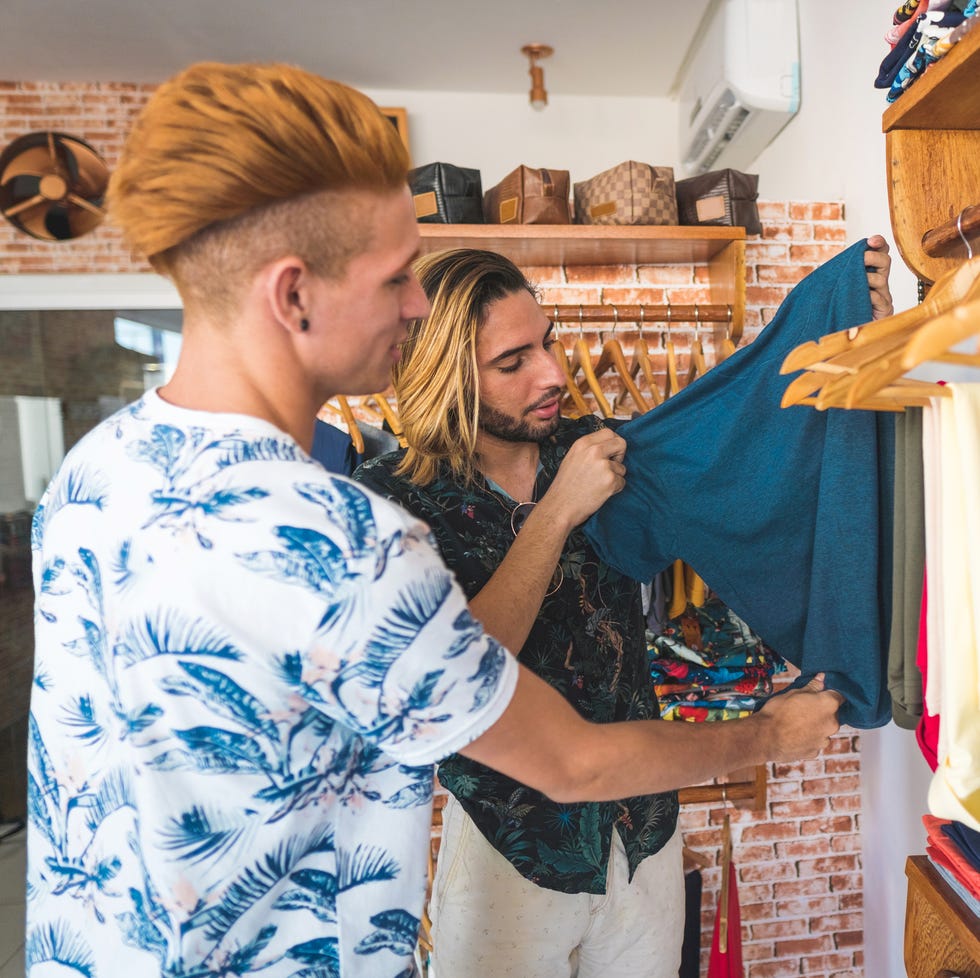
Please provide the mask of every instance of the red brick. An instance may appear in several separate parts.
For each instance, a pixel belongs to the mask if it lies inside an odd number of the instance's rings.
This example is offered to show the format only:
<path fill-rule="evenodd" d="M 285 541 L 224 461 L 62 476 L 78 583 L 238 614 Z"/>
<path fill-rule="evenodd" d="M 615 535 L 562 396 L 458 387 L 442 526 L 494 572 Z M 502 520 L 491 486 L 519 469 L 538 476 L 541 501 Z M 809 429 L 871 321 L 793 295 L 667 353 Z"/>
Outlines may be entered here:
<path fill-rule="evenodd" d="M 769 306 L 775 308 L 781 303 L 788 293 L 787 289 L 767 284 L 763 286 L 746 286 L 746 301 L 748 305 L 755 307 L 762 307 Z"/>
<path fill-rule="evenodd" d="M 776 221 L 781 218 L 785 219 L 789 214 L 788 203 L 784 202 L 765 201 L 759 200 L 757 205 L 761 220 L 764 223 Z"/>
<path fill-rule="evenodd" d="M 522 270 L 526 278 L 531 282 L 541 287 L 565 284 L 564 270 L 563 266 L 557 266 L 523 266 Z"/>
<path fill-rule="evenodd" d="M 637 271 L 637 278 L 641 284 L 658 285 L 693 285 L 694 279 L 690 266 L 657 266 L 638 266 Z"/>
<path fill-rule="evenodd" d="M 850 930 L 861 929 L 863 922 L 863 913 L 845 913 L 843 914 L 833 914 L 811 918 L 810 923 L 811 930 L 815 932 L 840 932 Z"/>
<path fill-rule="evenodd" d="M 846 910 L 862 908 L 864 904 L 862 891 L 857 893 L 842 893 L 839 897 L 840 906 L 842 910 Z"/>
<path fill-rule="evenodd" d="M 853 964 L 852 955 L 848 953 L 829 953 L 831 954 L 810 955 L 803 957 L 800 962 L 802 973 L 806 975 L 818 974 L 824 974 L 830 971 L 836 972 Z"/>
<path fill-rule="evenodd" d="M 820 953 L 833 950 L 832 942 L 828 934 L 813 937 L 776 942 L 776 953 L 778 958 L 794 958 L 798 959 L 808 954 Z"/>
<path fill-rule="evenodd" d="M 847 238 L 847 228 L 841 225 L 827 224 L 815 224 L 813 227 L 813 235 L 815 240 L 827 240 L 841 242 L 846 242 Z"/>
<path fill-rule="evenodd" d="M 790 822 L 777 822 L 765 821 L 743 827 L 741 834 L 742 842 L 769 841 L 775 842 L 798 837 L 800 833 L 798 823 Z"/>
<path fill-rule="evenodd" d="M 861 798 L 860 794 L 852 794 L 850 795 L 832 796 L 829 798 L 831 809 L 835 812 L 849 811 L 856 812 L 861 809 Z"/>
<path fill-rule="evenodd" d="M 794 244 L 790 246 L 789 262 L 794 265 L 801 264 L 819 265 L 828 261 L 840 253 L 842 249 L 839 245 L 822 243 L 815 243 L 811 244 Z"/>
<path fill-rule="evenodd" d="M 834 933 L 835 946 L 839 948 L 846 948 L 863 947 L 863 929 Z M 861 919 L 863 927 L 863 915 Z"/>
<path fill-rule="evenodd" d="M 858 774 L 852 775 L 840 775 L 833 778 L 821 779 L 809 779 L 804 782 L 802 787 L 804 795 L 838 796 L 860 792 L 860 778 Z"/>
<path fill-rule="evenodd" d="M 791 978 L 800 974 L 798 961 L 777 960 L 770 962 L 760 962 L 753 965 L 747 978 Z"/>
<path fill-rule="evenodd" d="M 780 901 L 776 903 L 776 916 L 780 918 L 798 916 L 808 917 L 813 914 L 826 913 L 831 913 L 839 909 L 839 898 L 833 895 L 825 896 L 826 897 Z"/>
<path fill-rule="evenodd" d="M 804 839 L 777 844 L 776 851 L 778 858 L 788 860 L 804 859 L 808 857 L 823 857 L 831 854 L 830 841 L 827 837 L 818 837 L 814 838 Z"/>
<path fill-rule="evenodd" d="M 784 862 L 771 862 L 739 866 L 739 881 L 743 879 L 748 882 L 761 881 L 779 881 L 795 879 L 799 876 L 794 865 Z"/>
<path fill-rule="evenodd" d="M 814 896 L 822 897 L 833 892 L 830 879 L 822 876 L 815 876 L 809 878 L 778 882 L 774 883 L 774 895 L 777 902 L 784 900 Z"/>
<path fill-rule="evenodd" d="M 843 219 L 843 204 L 837 203 L 790 202 L 788 206 L 788 212 L 791 219 L 805 221 L 834 221 Z"/>
<path fill-rule="evenodd" d="M 849 833 L 855 830 L 854 817 L 849 815 L 837 815 L 816 819 L 804 820 L 799 823 L 799 832 L 800 836 L 821 835 L 836 835 Z"/>
<path fill-rule="evenodd" d="M 636 266 L 630 265 L 570 265 L 565 267 L 566 279 L 570 284 L 598 282 L 621 283 L 636 282 Z"/>
<path fill-rule="evenodd" d="M 808 922 L 804 919 L 785 919 L 771 922 L 751 924 L 749 931 L 752 940 L 769 938 L 778 939 L 784 939 L 795 936 L 802 936 L 809 933 Z"/>
<path fill-rule="evenodd" d="M 830 876 L 830 885 L 833 892 L 843 892 L 861 890 L 863 886 L 863 875 L 859 872 L 848 874 L 835 874 Z"/>
<path fill-rule="evenodd" d="M 856 755 L 848 754 L 842 756 L 824 758 L 824 766 L 825 770 L 828 775 L 832 775 L 851 773 L 858 773 L 860 770 L 860 758 Z"/>
<path fill-rule="evenodd" d="M 844 855 L 828 856 L 811 860 L 801 860 L 796 864 L 801 878 L 816 875 L 829 875 L 849 872 L 859 869 L 859 860 L 856 855 Z"/>
<path fill-rule="evenodd" d="M 786 265 L 776 265 L 766 264 L 757 266 L 757 278 L 760 283 L 767 284 L 776 284 L 795 285 L 814 270 L 817 265 L 805 265 L 794 262 Z"/>
<path fill-rule="evenodd" d="M 824 813 L 827 809 L 827 798 L 812 798 L 807 800 L 780 802 L 773 803 L 771 807 L 772 817 L 780 819 L 796 819 L 816 816 Z"/>

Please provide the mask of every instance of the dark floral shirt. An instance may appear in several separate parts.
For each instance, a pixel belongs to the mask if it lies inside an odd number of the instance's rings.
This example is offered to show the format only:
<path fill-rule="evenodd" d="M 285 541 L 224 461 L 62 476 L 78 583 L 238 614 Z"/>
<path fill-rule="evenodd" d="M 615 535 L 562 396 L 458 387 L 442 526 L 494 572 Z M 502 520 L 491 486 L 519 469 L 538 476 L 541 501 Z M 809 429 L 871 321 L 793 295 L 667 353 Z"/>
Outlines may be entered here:
<path fill-rule="evenodd" d="M 486 838 L 523 876 L 540 886 L 569 893 L 604 893 L 612 829 L 619 831 L 629 861 L 630 878 L 643 857 L 655 853 L 669 840 L 676 826 L 678 803 L 674 792 L 601 803 L 561 804 L 518 782 L 458 754 L 445 759 L 439 766 L 439 780 L 458 800 Z M 579 528 L 569 535 L 560 558 L 564 577 L 558 590 L 545 599 L 518 660 L 554 687 L 588 720 L 599 723 L 659 717 L 650 673 L 638 585 L 601 562 Z M 486 485 L 461 485 L 446 472 L 423 488 L 393 473 L 404 453 L 399 451 L 371 460 L 356 470 L 354 477 L 428 522 L 444 559 L 470 599 L 480 591 L 501 563 L 514 539 L 511 520 L 516 501 Z M 588 417 L 573 421 L 564 418 L 557 433 L 542 445 L 535 498 L 542 498 L 569 447 L 579 437 L 602 426 L 600 419 Z"/>

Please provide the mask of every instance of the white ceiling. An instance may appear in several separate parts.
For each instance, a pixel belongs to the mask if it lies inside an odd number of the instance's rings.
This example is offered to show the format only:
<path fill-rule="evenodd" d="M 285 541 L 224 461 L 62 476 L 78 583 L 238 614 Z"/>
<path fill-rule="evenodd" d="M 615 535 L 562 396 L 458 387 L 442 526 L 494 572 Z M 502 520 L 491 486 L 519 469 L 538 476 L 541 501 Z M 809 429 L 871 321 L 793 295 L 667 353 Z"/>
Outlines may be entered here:
<path fill-rule="evenodd" d="M 527 60 L 519 51 L 525 43 L 541 42 L 553 45 L 556 54 L 543 64 L 549 94 L 667 96 L 704 15 L 717 0 L 467 0 L 0 0 L 0 80 L 159 82 L 193 61 L 287 61 L 362 88 L 450 91 L 520 92 L 528 89 Z"/>

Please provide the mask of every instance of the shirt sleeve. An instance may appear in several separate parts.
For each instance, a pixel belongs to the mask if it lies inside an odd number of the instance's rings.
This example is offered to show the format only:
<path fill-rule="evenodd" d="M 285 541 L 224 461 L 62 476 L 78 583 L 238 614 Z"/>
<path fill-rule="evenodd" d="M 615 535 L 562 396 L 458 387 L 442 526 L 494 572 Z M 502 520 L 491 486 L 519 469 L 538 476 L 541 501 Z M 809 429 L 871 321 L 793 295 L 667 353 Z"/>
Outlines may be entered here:
<path fill-rule="evenodd" d="M 354 544 L 347 554 L 336 553 L 328 540 L 313 543 L 324 550 L 321 566 L 332 560 L 327 600 L 300 669 L 301 694 L 312 704 L 405 764 L 430 763 L 459 750 L 489 728 L 504 711 L 516 687 L 517 661 L 472 618 L 463 592 L 438 555 L 426 525 L 359 486 L 334 479 L 334 512 L 343 504 L 358 515 Z"/>

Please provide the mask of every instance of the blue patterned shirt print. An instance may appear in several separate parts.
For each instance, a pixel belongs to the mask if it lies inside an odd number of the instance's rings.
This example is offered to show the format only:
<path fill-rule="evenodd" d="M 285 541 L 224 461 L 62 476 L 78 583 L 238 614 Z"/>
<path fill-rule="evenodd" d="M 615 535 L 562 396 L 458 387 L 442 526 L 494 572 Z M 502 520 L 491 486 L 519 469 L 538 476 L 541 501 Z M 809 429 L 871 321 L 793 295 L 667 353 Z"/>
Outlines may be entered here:
<path fill-rule="evenodd" d="M 258 419 L 177 409 L 152 392 L 97 427 L 72 450 L 41 502 L 33 524 L 36 648 L 29 735 L 27 973 L 41 975 L 291 978 L 406 978 L 414 973 L 413 954 L 425 888 L 433 763 L 473 741 L 500 717 L 516 686 L 517 663 L 470 617 L 464 596 L 437 556 L 426 525 L 345 478 L 328 474 L 279 429 Z"/>

